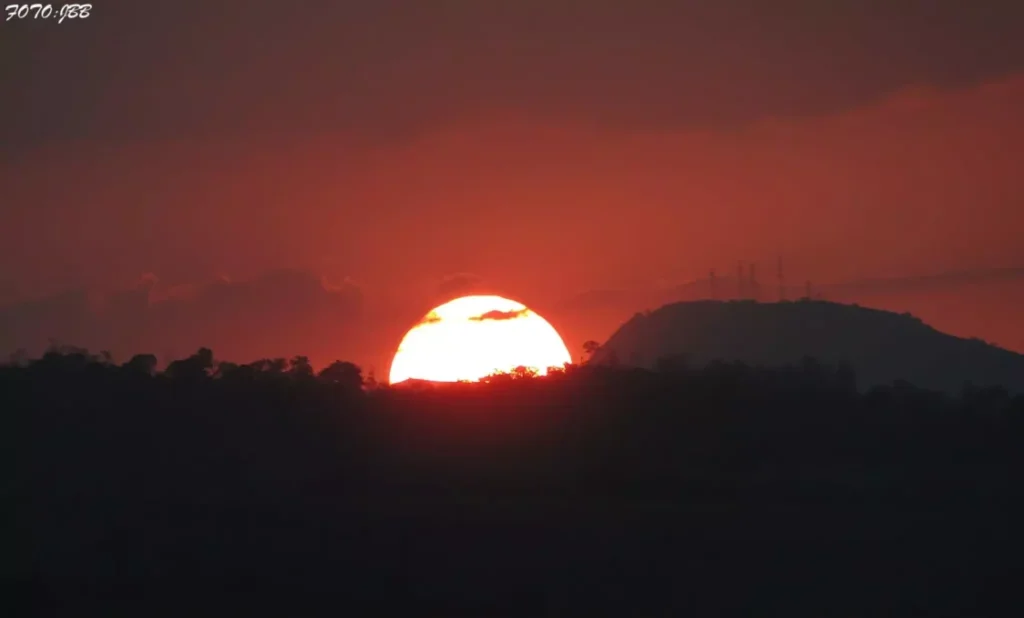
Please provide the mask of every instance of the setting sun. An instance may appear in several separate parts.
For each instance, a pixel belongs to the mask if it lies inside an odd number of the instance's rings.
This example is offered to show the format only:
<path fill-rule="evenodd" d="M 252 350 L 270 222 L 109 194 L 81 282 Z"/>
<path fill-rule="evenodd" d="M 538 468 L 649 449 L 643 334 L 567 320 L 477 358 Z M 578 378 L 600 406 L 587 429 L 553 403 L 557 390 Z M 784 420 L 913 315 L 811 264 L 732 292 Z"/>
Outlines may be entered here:
<path fill-rule="evenodd" d="M 508 371 L 519 366 L 534 368 L 542 375 L 552 366 L 560 367 L 571 361 L 571 356 L 557 331 L 543 318 L 520 303 L 498 296 L 469 296 L 453 300 L 432 310 L 406 334 L 399 346 L 392 363 L 389 380 L 392 384 L 412 379 L 446 382 L 481 379 L 497 371 Z"/>

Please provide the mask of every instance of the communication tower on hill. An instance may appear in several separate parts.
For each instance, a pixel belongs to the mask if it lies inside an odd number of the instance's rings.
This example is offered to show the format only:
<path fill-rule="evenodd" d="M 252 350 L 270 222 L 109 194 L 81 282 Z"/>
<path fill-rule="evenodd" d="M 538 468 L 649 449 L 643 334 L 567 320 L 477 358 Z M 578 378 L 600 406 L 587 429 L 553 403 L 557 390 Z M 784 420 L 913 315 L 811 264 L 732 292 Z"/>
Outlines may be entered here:
<path fill-rule="evenodd" d="M 748 274 L 749 286 L 748 295 L 755 300 L 758 300 L 759 295 L 758 292 L 758 285 L 756 280 L 755 269 L 756 263 L 751 263 L 748 268 Z"/>
<path fill-rule="evenodd" d="M 778 256 L 777 267 L 778 295 L 778 299 L 780 303 L 785 300 L 784 278 L 783 273 L 783 264 L 781 255 Z"/>

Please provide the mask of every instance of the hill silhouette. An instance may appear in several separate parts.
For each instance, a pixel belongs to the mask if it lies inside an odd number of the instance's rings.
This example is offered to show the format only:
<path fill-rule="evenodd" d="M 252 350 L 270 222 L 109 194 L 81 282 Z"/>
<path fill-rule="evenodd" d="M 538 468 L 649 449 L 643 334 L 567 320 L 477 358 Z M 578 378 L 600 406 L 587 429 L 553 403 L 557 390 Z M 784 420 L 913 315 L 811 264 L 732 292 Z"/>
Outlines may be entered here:
<path fill-rule="evenodd" d="M 964 339 L 940 332 L 911 315 L 817 300 L 771 303 L 743 300 L 682 302 L 666 305 L 652 312 L 638 314 L 621 326 L 594 354 L 590 362 L 654 368 L 661 362 L 682 362 L 700 366 L 713 361 L 740 361 L 748 364 L 776 367 L 801 363 L 808 356 L 825 363 L 849 365 L 856 372 L 860 387 L 889 384 L 901 379 L 922 388 L 957 394 L 967 383 L 982 386 L 1002 386 L 1014 392 L 1024 392 L 1024 356 L 975 339 Z"/>

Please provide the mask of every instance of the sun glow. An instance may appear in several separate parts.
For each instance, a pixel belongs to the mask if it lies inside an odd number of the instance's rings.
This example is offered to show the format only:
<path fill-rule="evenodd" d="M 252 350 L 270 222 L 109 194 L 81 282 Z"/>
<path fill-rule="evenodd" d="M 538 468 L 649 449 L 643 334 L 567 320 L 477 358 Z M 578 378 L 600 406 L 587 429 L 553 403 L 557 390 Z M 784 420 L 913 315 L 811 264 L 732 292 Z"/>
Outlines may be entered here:
<path fill-rule="evenodd" d="M 540 375 L 547 374 L 547 367 L 560 367 L 571 361 L 571 356 L 557 331 L 543 318 L 520 303 L 498 296 L 469 296 L 453 300 L 430 311 L 403 338 L 392 362 L 389 379 L 392 384 L 412 379 L 446 382 L 465 380 L 475 381 L 499 371 L 508 371 L 519 366 L 536 369 Z"/>

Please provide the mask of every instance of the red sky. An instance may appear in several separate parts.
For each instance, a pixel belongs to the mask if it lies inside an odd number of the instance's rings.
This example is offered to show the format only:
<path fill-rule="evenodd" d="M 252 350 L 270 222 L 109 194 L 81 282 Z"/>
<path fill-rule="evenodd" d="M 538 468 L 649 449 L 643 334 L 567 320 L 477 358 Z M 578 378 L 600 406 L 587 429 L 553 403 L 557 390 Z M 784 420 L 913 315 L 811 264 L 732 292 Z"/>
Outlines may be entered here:
<path fill-rule="evenodd" d="M 448 14 L 418 15 L 352 4 L 348 21 L 338 17 L 335 30 L 253 5 L 250 30 L 208 14 L 192 24 L 168 13 L 165 22 L 111 1 L 107 23 L 98 4 L 95 18 L 66 35 L 7 23 L 3 32 L 24 54 L 26 65 L 5 68 L 4 83 L 17 94 L 0 108 L 26 120 L 6 127 L 1 149 L 0 304 L 13 304 L 75 288 L 128 289 L 149 272 L 167 284 L 201 284 L 225 275 L 236 282 L 290 267 L 357 284 L 371 315 L 425 313 L 443 277 L 467 272 L 531 305 L 554 307 L 578 293 L 599 289 L 632 290 L 638 309 L 658 289 L 756 260 L 768 277 L 780 253 L 793 280 L 839 281 L 1024 266 L 1024 121 L 1024 57 L 1019 40 L 998 16 L 938 1 L 929 16 L 842 2 L 827 10 L 805 8 L 788 21 L 738 8 L 694 10 L 671 21 L 652 7 L 619 14 L 603 2 L 579 22 L 556 2 L 549 13 L 472 9 L 454 2 Z M 992 312 L 1023 285 L 1019 279 L 978 307 L 935 319 L 1024 351 L 1024 335 L 1010 323 L 994 333 L 960 315 Z"/>

